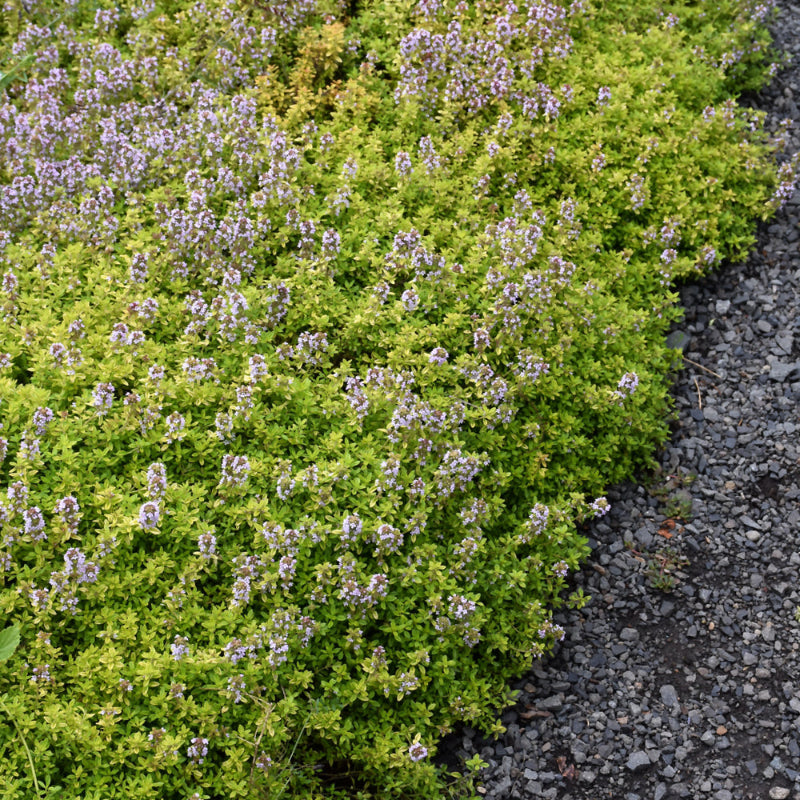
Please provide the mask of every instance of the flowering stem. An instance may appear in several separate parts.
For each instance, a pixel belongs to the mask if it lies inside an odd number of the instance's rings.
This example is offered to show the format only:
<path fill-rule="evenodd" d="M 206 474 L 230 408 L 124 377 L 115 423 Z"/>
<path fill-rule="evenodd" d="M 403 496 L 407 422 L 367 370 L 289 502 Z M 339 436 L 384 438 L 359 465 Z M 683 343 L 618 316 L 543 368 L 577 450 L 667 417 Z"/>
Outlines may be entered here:
<path fill-rule="evenodd" d="M 308 717 L 307 717 L 294 743 L 294 745 L 288 759 L 288 768 L 291 772 L 291 763 L 298 745 L 307 725 Z M 288 776 L 277 796 L 276 800 L 279 800 L 290 780 Z"/>

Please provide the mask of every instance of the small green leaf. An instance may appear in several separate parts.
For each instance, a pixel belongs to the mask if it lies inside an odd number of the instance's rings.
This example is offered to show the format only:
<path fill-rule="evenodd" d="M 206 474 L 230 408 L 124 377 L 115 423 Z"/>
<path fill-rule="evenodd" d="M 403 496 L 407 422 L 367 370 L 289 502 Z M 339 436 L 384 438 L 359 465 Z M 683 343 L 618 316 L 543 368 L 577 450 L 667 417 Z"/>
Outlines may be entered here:
<path fill-rule="evenodd" d="M 20 641 L 20 633 L 18 625 L 13 625 L 0 632 L 0 662 L 7 660 L 13 655 Z"/>

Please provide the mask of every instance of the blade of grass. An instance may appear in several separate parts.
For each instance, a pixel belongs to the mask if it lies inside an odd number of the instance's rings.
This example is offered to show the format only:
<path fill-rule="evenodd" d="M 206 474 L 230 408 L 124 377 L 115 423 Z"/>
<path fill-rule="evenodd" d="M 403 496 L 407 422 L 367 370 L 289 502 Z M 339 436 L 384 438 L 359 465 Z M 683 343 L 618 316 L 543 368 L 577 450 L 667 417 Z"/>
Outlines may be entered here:
<path fill-rule="evenodd" d="M 31 771 L 34 787 L 38 796 L 41 796 L 41 793 L 35 769 L 33 758 L 23 733 L 22 732 L 13 716 L 9 713 L 1 698 L 0 701 L 0 707 L 6 714 L 10 718 L 12 723 L 20 738 L 27 756 Z"/>

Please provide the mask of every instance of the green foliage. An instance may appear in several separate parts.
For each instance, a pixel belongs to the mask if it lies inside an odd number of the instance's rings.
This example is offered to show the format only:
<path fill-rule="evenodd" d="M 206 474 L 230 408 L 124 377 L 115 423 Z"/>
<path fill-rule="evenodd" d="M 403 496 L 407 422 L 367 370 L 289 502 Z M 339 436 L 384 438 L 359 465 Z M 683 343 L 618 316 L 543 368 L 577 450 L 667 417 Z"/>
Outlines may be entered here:
<path fill-rule="evenodd" d="M 3 88 L 3 120 L 23 113 L 32 133 L 24 142 L 3 127 L 0 181 L 20 192 L 52 166 L 59 184 L 3 206 L 0 384 L 3 447 L 0 611 L 17 621 L 23 642 L 0 673 L 2 709 L 15 725 L 0 728 L 5 797 L 199 798 L 440 797 L 470 791 L 469 780 L 453 782 L 432 760 L 438 739 L 462 722 L 497 732 L 497 712 L 512 701 L 507 682 L 549 651 L 563 632 L 551 621 L 569 574 L 589 552 L 577 525 L 605 509 L 603 489 L 647 465 L 667 434 L 669 376 L 677 363 L 663 336 L 676 315 L 674 283 L 706 272 L 751 247 L 753 219 L 770 213 L 776 178 L 757 116 L 737 108 L 729 92 L 765 79 L 765 35 L 745 3 L 720 2 L 713 13 L 651 6 L 620 0 L 586 9 L 547 6 L 555 21 L 547 33 L 502 3 L 444 4 L 430 15 L 415 2 L 283 3 L 160 1 L 148 4 L 77 3 L 50 44 L 36 38 L 59 4 L 40 2 L 4 18 L 4 46 L 20 66 Z M 490 85 L 484 60 L 496 44 L 515 71 L 514 93 Z M 427 36 L 449 37 L 440 69 L 423 46 Z M 526 35 L 503 39 L 504 17 Z M 530 61 L 532 36 L 541 36 L 541 57 Z M 470 74 L 460 87 L 450 81 L 457 69 Z M 52 108 L 65 116 L 53 133 Z"/>
<path fill-rule="evenodd" d="M 19 644 L 20 638 L 19 625 L 11 625 L 0 632 L 0 662 L 8 660 L 12 656 Z"/>

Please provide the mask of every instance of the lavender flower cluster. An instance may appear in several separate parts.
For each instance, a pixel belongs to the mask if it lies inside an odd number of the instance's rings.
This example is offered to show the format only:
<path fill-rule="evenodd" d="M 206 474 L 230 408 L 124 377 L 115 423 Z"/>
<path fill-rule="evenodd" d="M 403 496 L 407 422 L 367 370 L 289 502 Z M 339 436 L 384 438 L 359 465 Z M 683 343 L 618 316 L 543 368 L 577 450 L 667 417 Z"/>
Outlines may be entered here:
<path fill-rule="evenodd" d="M 401 73 L 394 97 L 398 103 L 413 98 L 420 100 L 430 115 L 441 105 L 462 109 L 465 114 L 474 115 L 491 106 L 510 101 L 532 120 L 540 114 L 549 119 L 559 117 L 562 103 L 551 88 L 540 82 L 532 93 L 517 88 L 523 78 L 531 78 L 548 59 L 561 60 L 570 54 L 573 44 L 568 23 L 569 17 L 584 13 L 581 0 L 575 0 L 568 9 L 546 0 L 528 5 L 527 14 L 514 3 L 508 2 L 496 14 L 486 13 L 480 24 L 465 25 L 468 3 L 461 2 L 450 8 L 440 3 L 421 12 L 420 24 L 400 41 Z M 426 165 L 429 172 L 439 165 L 431 163 Z M 445 33 L 434 32 L 441 27 L 447 28 Z"/>

